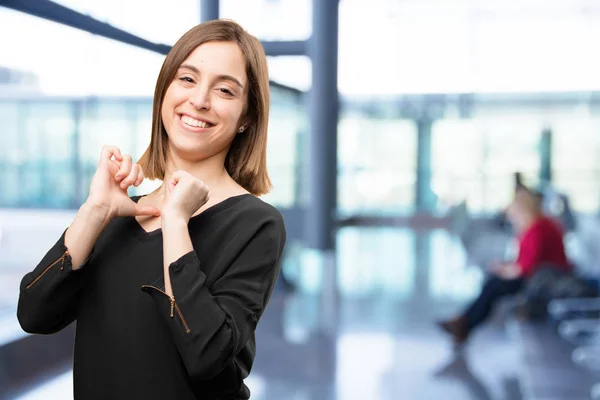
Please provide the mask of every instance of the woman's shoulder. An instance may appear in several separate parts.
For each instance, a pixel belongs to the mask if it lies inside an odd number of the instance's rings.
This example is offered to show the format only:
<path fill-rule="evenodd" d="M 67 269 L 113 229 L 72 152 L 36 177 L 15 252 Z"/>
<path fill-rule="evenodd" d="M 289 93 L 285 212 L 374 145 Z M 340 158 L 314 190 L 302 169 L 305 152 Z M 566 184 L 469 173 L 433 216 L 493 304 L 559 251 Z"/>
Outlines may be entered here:
<path fill-rule="evenodd" d="M 236 202 L 235 206 L 240 214 L 254 220 L 271 220 L 283 223 L 283 217 L 279 209 L 265 200 L 251 194 L 244 194 L 231 198 Z"/>
<path fill-rule="evenodd" d="M 210 231 L 213 238 L 225 236 L 234 237 L 242 241 L 258 237 L 269 238 L 278 242 L 286 240 L 286 228 L 282 214 L 276 207 L 264 200 L 251 194 L 243 194 L 229 197 L 204 212 L 205 217 L 200 216 L 191 220 L 192 231 L 196 231 L 200 234 L 206 230 Z"/>

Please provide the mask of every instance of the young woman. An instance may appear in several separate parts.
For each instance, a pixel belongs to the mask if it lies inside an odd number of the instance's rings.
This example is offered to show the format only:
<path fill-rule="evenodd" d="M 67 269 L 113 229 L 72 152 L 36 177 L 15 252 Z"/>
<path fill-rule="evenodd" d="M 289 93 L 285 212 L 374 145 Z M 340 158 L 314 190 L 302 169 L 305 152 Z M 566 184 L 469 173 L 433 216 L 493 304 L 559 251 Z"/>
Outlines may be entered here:
<path fill-rule="evenodd" d="M 74 396 L 81 399 L 249 399 L 250 393 L 244 382 L 250 371 L 255 354 L 255 328 L 267 304 L 277 278 L 286 237 L 284 222 L 277 210 L 256 197 L 271 189 L 266 169 L 266 147 L 269 104 L 269 86 L 266 59 L 261 43 L 232 21 L 217 20 L 194 27 L 177 42 L 167 56 L 158 77 L 154 98 L 151 144 L 137 165 L 116 147 L 104 146 L 88 197 L 70 226 L 37 266 L 22 279 L 17 318 L 26 332 L 50 335 L 77 320 L 74 356 Z M 162 180 L 162 187 L 144 196 L 128 197 L 127 188 L 139 185 L 145 177 Z"/>

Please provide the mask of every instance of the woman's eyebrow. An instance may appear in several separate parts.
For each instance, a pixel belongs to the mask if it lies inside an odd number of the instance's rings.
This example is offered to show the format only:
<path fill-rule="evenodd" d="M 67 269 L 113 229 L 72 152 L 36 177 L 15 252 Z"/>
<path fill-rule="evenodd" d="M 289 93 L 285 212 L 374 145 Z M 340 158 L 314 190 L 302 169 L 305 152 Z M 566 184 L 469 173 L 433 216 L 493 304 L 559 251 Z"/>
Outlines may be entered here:
<path fill-rule="evenodd" d="M 241 88 L 242 90 L 245 86 L 236 78 L 230 75 L 222 74 L 224 75 L 221 75 L 217 76 L 218 80 L 226 80 L 231 82 L 235 84 Z M 199 69 L 192 65 L 188 64 L 182 64 L 179 69 L 187 69 L 195 73 L 196 74 L 200 74 L 200 73 Z"/>

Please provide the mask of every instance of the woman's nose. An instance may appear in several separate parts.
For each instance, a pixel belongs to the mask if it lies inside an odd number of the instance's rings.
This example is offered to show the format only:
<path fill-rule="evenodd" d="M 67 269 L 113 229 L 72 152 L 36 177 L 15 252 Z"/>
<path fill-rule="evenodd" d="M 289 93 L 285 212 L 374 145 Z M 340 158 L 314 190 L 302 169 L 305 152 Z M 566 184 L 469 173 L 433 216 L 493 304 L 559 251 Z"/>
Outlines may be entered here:
<path fill-rule="evenodd" d="M 190 102 L 193 107 L 199 110 L 210 110 L 210 100 L 208 90 L 204 89 L 198 89 L 190 98 Z"/>

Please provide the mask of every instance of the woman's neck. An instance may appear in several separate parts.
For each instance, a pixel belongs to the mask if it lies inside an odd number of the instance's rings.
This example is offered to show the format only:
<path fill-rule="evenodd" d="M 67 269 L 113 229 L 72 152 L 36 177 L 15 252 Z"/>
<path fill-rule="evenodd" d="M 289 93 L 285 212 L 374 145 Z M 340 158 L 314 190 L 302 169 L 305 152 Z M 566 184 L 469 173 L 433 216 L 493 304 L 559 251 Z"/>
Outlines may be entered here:
<path fill-rule="evenodd" d="M 181 170 L 185 171 L 204 182 L 208 186 L 213 194 L 231 185 L 232 179 L 229 175 L 224 165 L 227 151 L 223 151 L 201 160 L 189 160 L 170 152 L 167 159 L 165 175 L 163 181 L 168 182 L 174 172 Z"/>

